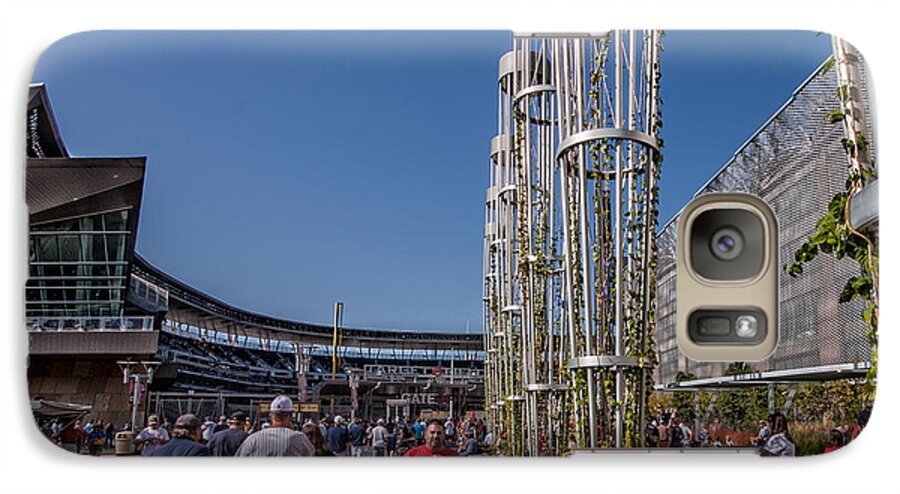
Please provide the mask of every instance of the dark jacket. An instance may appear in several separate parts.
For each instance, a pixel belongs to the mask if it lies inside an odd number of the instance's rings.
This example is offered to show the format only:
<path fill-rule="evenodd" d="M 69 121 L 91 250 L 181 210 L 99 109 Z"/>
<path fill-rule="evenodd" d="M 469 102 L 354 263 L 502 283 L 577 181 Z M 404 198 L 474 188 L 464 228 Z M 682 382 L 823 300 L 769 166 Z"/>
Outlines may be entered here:
<path fill-rule="evenodd" d="M 212 456 L 235 456 L 236 452 L 243 442 L 249 436 L 243 430 L 237 429 L 226 429 L 226 430 L 215 433 L 207 444 L 207 448 Z"/>
<path fill-rule="evenodd" d="M 363 446 L 365 437 L 365 429 L 358 424 L 354 424 L 354 425 L 350 427 L 348 434 L 351 444 L 358 447 Z"/>
<path fill-rule="evenodd" d="M 164 445 L 161 446 L 151 453 L 151 456 L 210 456 L 209 450 L 204 446 L 190 439 L 186 438 L 176 437 Z"/>
<path fill-rule="evenodd" d="M 327 430 L 326 439 L 329 450 L 334 453 L 340 453 L 345 451 L 348 440 L 348 432 L 342 427 L 337 425 Z"/>

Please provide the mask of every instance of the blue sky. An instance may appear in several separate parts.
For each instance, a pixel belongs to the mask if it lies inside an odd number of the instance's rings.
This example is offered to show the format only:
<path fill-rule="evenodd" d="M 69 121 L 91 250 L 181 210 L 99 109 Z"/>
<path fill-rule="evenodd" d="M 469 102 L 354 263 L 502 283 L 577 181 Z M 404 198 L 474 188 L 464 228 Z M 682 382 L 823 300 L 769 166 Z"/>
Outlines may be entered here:
<path fill-rule="evenodd" d="M 91 32 L 67 37 L 50 47 L 39 60 L 32 80 L 45 82 L 68 150 L 75 156 L 148 156 L 148 162 L 137 250 L 152 263 L 176 277 L 224 301 L 249 310 L 297 320 L 329 323 L 334 301 L 344 301 L 346 326 L 412 330 L 479 331 L 481 326 L 481 253 L 484 190 L 487 186 L 489 140 L 496 132 L 496 83 L 498 58 L 511 47 L 511 32 L 144 32 Z M 810 32 L 667 32 L 662 59 L 664 164 L 660 218 L 667 221 L 789 97 L 792 91 L 830 54 L 829 38 Z"/>

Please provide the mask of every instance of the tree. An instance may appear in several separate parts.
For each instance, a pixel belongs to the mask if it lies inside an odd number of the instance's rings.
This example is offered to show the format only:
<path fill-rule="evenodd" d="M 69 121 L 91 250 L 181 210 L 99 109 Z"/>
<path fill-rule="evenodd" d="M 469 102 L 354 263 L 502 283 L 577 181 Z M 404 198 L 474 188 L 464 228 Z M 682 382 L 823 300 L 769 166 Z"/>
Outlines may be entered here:
<path fill-rule="evenodd" d="M 726 425 L 736 429 L 752 429 L 756 421 L 766 418 L 768 414 L 767 390 L 763 388 L 751 388 L 744 390 L 729 390 L 721 392 L 715 407 L 716 412 Z M 724 375 L 740 375 L 756 372 L 750 365 L 744 362 L 733 362 L 727 368 Z"/>

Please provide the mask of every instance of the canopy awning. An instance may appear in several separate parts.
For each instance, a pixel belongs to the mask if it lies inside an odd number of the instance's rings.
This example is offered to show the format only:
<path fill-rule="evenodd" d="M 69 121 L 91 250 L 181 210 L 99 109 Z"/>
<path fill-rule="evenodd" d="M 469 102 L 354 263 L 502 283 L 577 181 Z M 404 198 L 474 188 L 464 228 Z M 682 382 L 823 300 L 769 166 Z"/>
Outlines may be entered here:
<path fill-rule="evenodd" d="M 795 369 L 766 371 L 743 374 L 682 381 L 658 385 L 654 386 L 654 390 L 660 392 L 691 391 L 708 391 L 734 389 L 741 389 L 750 387 L 785 384 L 817 383 L 845 379 L 857 379 L 864 378 L 871 367 L 871 362 L 857 362 Z"/>

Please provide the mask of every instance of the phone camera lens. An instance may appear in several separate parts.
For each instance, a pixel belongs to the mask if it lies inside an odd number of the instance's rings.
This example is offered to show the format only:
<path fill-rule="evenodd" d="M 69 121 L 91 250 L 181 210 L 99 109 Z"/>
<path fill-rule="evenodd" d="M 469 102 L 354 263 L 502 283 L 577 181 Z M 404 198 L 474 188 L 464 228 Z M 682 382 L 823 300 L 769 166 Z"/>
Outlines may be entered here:
<path fill-rule="evenodd" d="M 734 248 L 735 244 L 735 240 L 730 235 L 724 235 L 720 237 L 717 243 L 717 248 L 720 253 L 726 254 Z"/>
<path fill-rule="evenodd" d="M 732 228 L 728 227 L 717 230 L 713 235 L 710 242 L 713 255 L 719 259 L 728 261 L 734 259 L 740 255 L 743 248 L 743 239 L 739 232 Z"/>

